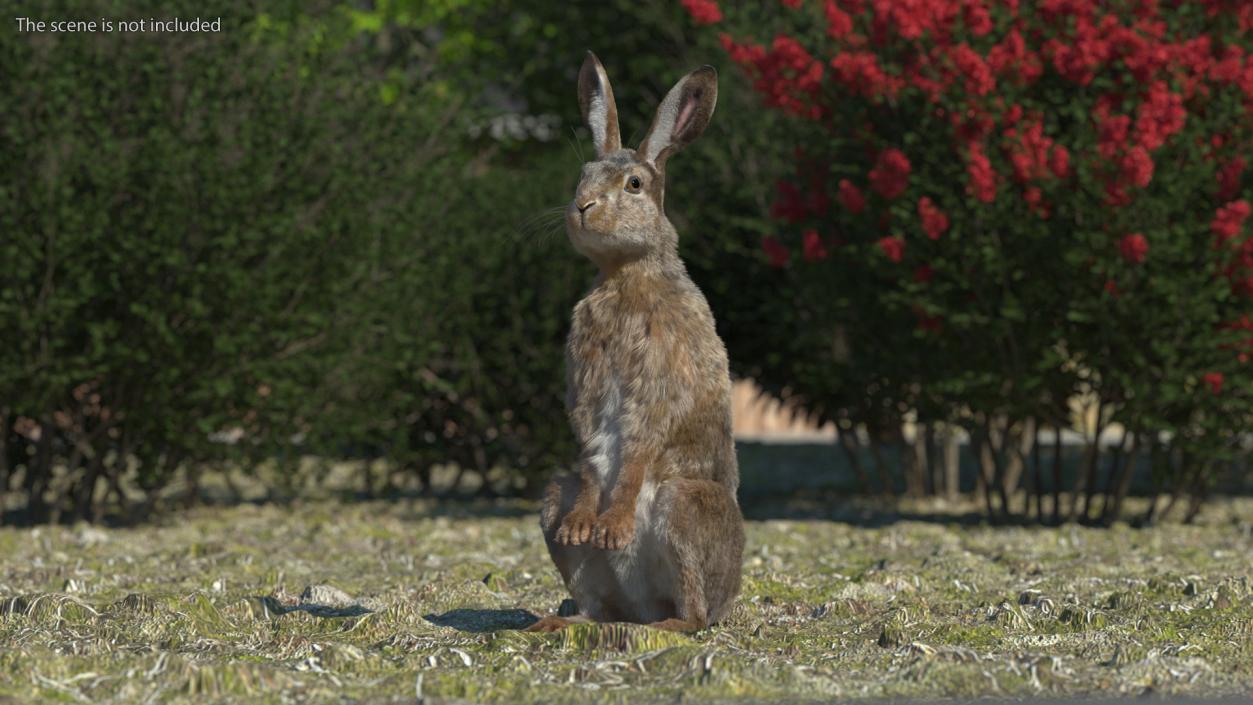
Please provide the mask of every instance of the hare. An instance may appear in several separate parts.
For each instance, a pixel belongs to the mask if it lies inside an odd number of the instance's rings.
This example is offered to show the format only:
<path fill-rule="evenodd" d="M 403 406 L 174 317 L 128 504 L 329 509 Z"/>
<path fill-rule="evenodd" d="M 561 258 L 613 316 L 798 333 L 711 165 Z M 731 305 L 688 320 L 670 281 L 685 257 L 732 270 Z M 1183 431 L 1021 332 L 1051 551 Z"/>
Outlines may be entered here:
<path fill-rule="evenodd" d="M 723 619 L 740 589 L 744 537 L 742 516 L 736 497 L 739 477 L 732 435 L 728 359 L 706 299 L 689 277 L 678 254 L 677 232 L 663 211 L 666 160 L 703 133 L 715 109 L 717 72 L 707 65 L 684 76 L 665 96 L 643 141 L 636 150 L 622 148 L 613 93 L 601 62 L 589 52 L 578 78 L 579 103 L 596 147 L 596 159 L 586 164 L 565 218 L 570 243 L 600 269 L 592 289 L 575 307 L 566 351 L 568 412 L 580 449 L 574 473 L 557 478 L 546 488 L 540 522 L 548 550 L 576 604 L 578 615 L 545 617 L 529 628 L 534 631 L 556 631 L 575 621 L 630 621 L 676 631 L 696 631 Z"/>

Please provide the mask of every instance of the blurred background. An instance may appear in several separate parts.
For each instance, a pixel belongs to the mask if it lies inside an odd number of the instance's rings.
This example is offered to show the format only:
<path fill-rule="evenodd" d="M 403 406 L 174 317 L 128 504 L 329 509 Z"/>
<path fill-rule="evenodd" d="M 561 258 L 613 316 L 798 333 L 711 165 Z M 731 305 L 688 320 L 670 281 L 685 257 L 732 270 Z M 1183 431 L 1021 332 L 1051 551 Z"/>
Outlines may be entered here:
<path fill-rule="evenodd" d="M 877 227 L 810 238 L 802 218 L 821 220 L 844 167 L 834 156 L 863 148 L 831 114 L 799 120 L 762 82 L 795 80 L 810 65 L 771 37 L 784 30 L 824 37 L 834 3 L 716 3 L 634 0 L 576 3 L 511 0 L 378 0 L 374 2 L 145 3 L 74 0 L 41 7 L 47 18 L 221 17 L 220 33 L 66 34 L 0 32 L 0 441 L 0 499 L 5 522 L 136 519 L 178 503 L 291 497 L 328 489 L 349 496 L 533 496 L 575 453 L 564 411 L 563 348 L 570 310 L 594 277 L 593 267 L 568 247 L 561 215 L 592 145 L 577 111 L 575 79 L 586 49 L 596 50 L 612 78 L 625 142 L 636 144 L 663 94 L 685 72 L 708 62 L 720 69 L 719 104 L 709 131 L 669 165 L 667 207 L 693 278 L 708 297 L 731 356 L 745 507 L 815 508 L 849 495 L 969 500 L 990 518 L 1103 523 L 1194 515 L 1210 493 L 1248 491 L 1249 378 L 1237 362 L 1192 361 L 1196 331 L 1217 330 L 1246 304 L 1181 277 L 1151 295 L 1155 317 L 1110 301 L 1109 272 L 1090 273 L 1093 256 L 1127 267 L 1137 251 L 1069 247 L 1058 233 L 1082 232 L 1086 213 L 1058 194 L 1050 230 L 1030 229 L 1007 211 L 981 222 L 932 187 L 954 224 L 945 241 L 972 253 L 1001 234 L 1033 243 L 991 272 L 957 251 L 933 262 L 943 279 L 991 277 L 1000 282 L 980 299 L 951 287 L 936 298 L 903 298 L 931 279 L 931 263 L 895 284 L 878 275 L 884 255 L 899 261 Z M 903 101 L 886 106 L 920 131 L 902 142 L 921 174 L 927 126 Z M 1209 246 L 1193 245 L 1160 262 L 1161 276 L 1196 273 L 1184 263 Z M 799 194 L 798 164 L 815 163 L 831 184 Z M 1061 279 L 1052 261 L 1084 270 L 1083 278 Z M 1213 205 L 1194 218 L 1207 233 Z"/>

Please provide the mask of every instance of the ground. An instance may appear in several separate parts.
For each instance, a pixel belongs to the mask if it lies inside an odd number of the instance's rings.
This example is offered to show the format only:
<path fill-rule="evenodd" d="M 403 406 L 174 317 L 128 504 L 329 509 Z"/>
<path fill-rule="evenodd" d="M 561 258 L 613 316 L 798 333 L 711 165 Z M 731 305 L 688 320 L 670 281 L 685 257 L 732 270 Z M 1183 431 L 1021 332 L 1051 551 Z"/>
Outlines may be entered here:
<path fill-rule="evenodd" d="M 892 515 L 842 508 L 833 520 L 766 519 L 749 522 L 743 595 L 727 623 L 689 637 L 629 625 L 582 625 L 551 636 L 516 631 L 567 598 L 542 544 L 533 504 L 441 505 L 426 501 L 246 505 L 191 510 L 137 528 L 45 527 L 0 530 L 0 702 L 196 702 L 232 700 L 255 702 L 406 702 L 583 703 L 826 701 L 838 698 L 1182 694 L 1227 695 L 1253 692 L 1253 499 L 1217 500 L 1194 527 L 1174 524 L 1146 529 L 996 527 L 955 520 L 942 509 Z"/>

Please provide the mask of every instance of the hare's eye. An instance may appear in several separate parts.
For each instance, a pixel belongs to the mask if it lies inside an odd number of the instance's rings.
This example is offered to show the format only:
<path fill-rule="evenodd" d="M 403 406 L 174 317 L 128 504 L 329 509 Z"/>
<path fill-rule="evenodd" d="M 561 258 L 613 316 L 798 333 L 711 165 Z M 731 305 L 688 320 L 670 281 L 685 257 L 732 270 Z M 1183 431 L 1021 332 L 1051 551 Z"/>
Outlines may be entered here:
<path fill-rule="evenodd" d="M 626 191 L 633 193 L 638 193 L 641 188 L 641 179 L 637 176 L 632 176 L 627 179 Z"/>

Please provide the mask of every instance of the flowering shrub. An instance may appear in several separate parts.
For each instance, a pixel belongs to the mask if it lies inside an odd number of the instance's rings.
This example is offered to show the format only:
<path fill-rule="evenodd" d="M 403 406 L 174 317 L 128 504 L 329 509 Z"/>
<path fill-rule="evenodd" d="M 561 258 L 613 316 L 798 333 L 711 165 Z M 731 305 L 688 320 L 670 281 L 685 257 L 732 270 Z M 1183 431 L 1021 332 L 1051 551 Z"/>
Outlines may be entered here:
<path fill-rule="evenodd" d="M 988 459 L 980 479 L 999 491 L 1004 513 L 1018 481 L 1006 468 L 1030 448 L 1041 427 L 1073 427 L 1071 399 L 1084 394 L 1097 414 L 1095 434 L 1115 421 L 1128 430 L 1123 445 L 1153 450 L 1152 457 L 1185 457 L 1171 477 L 1197 491 L 1253 423 L 1249 316 L 1253 311 L 1253 229 L 1250 222 L 1248 161 L 1253 143 L 1253 5 L 1239 0 L 1039 0 L 791 0 L 778 5 L 682 0 L 695 21 L 717 34 L 730 59 L 748 74 L 767 107 L 794 117 L 795 174 L 777 187 L 774 231 L 763 234 L 764 266 L 788 269 L 800 322 L 841 344 L 814 347 L 807 362 L 783 373 L 798 397 L 823 416 L 881 429 L 906 417 L 963 425 Z M 1095 442 L 1076 480 L 1075 495 L 1090 492 L 1081 514 L 1087 517 L 1100 449 Z M 1114 460 L 1109 472 L 1114 494 L 1130 471 Z"/>

